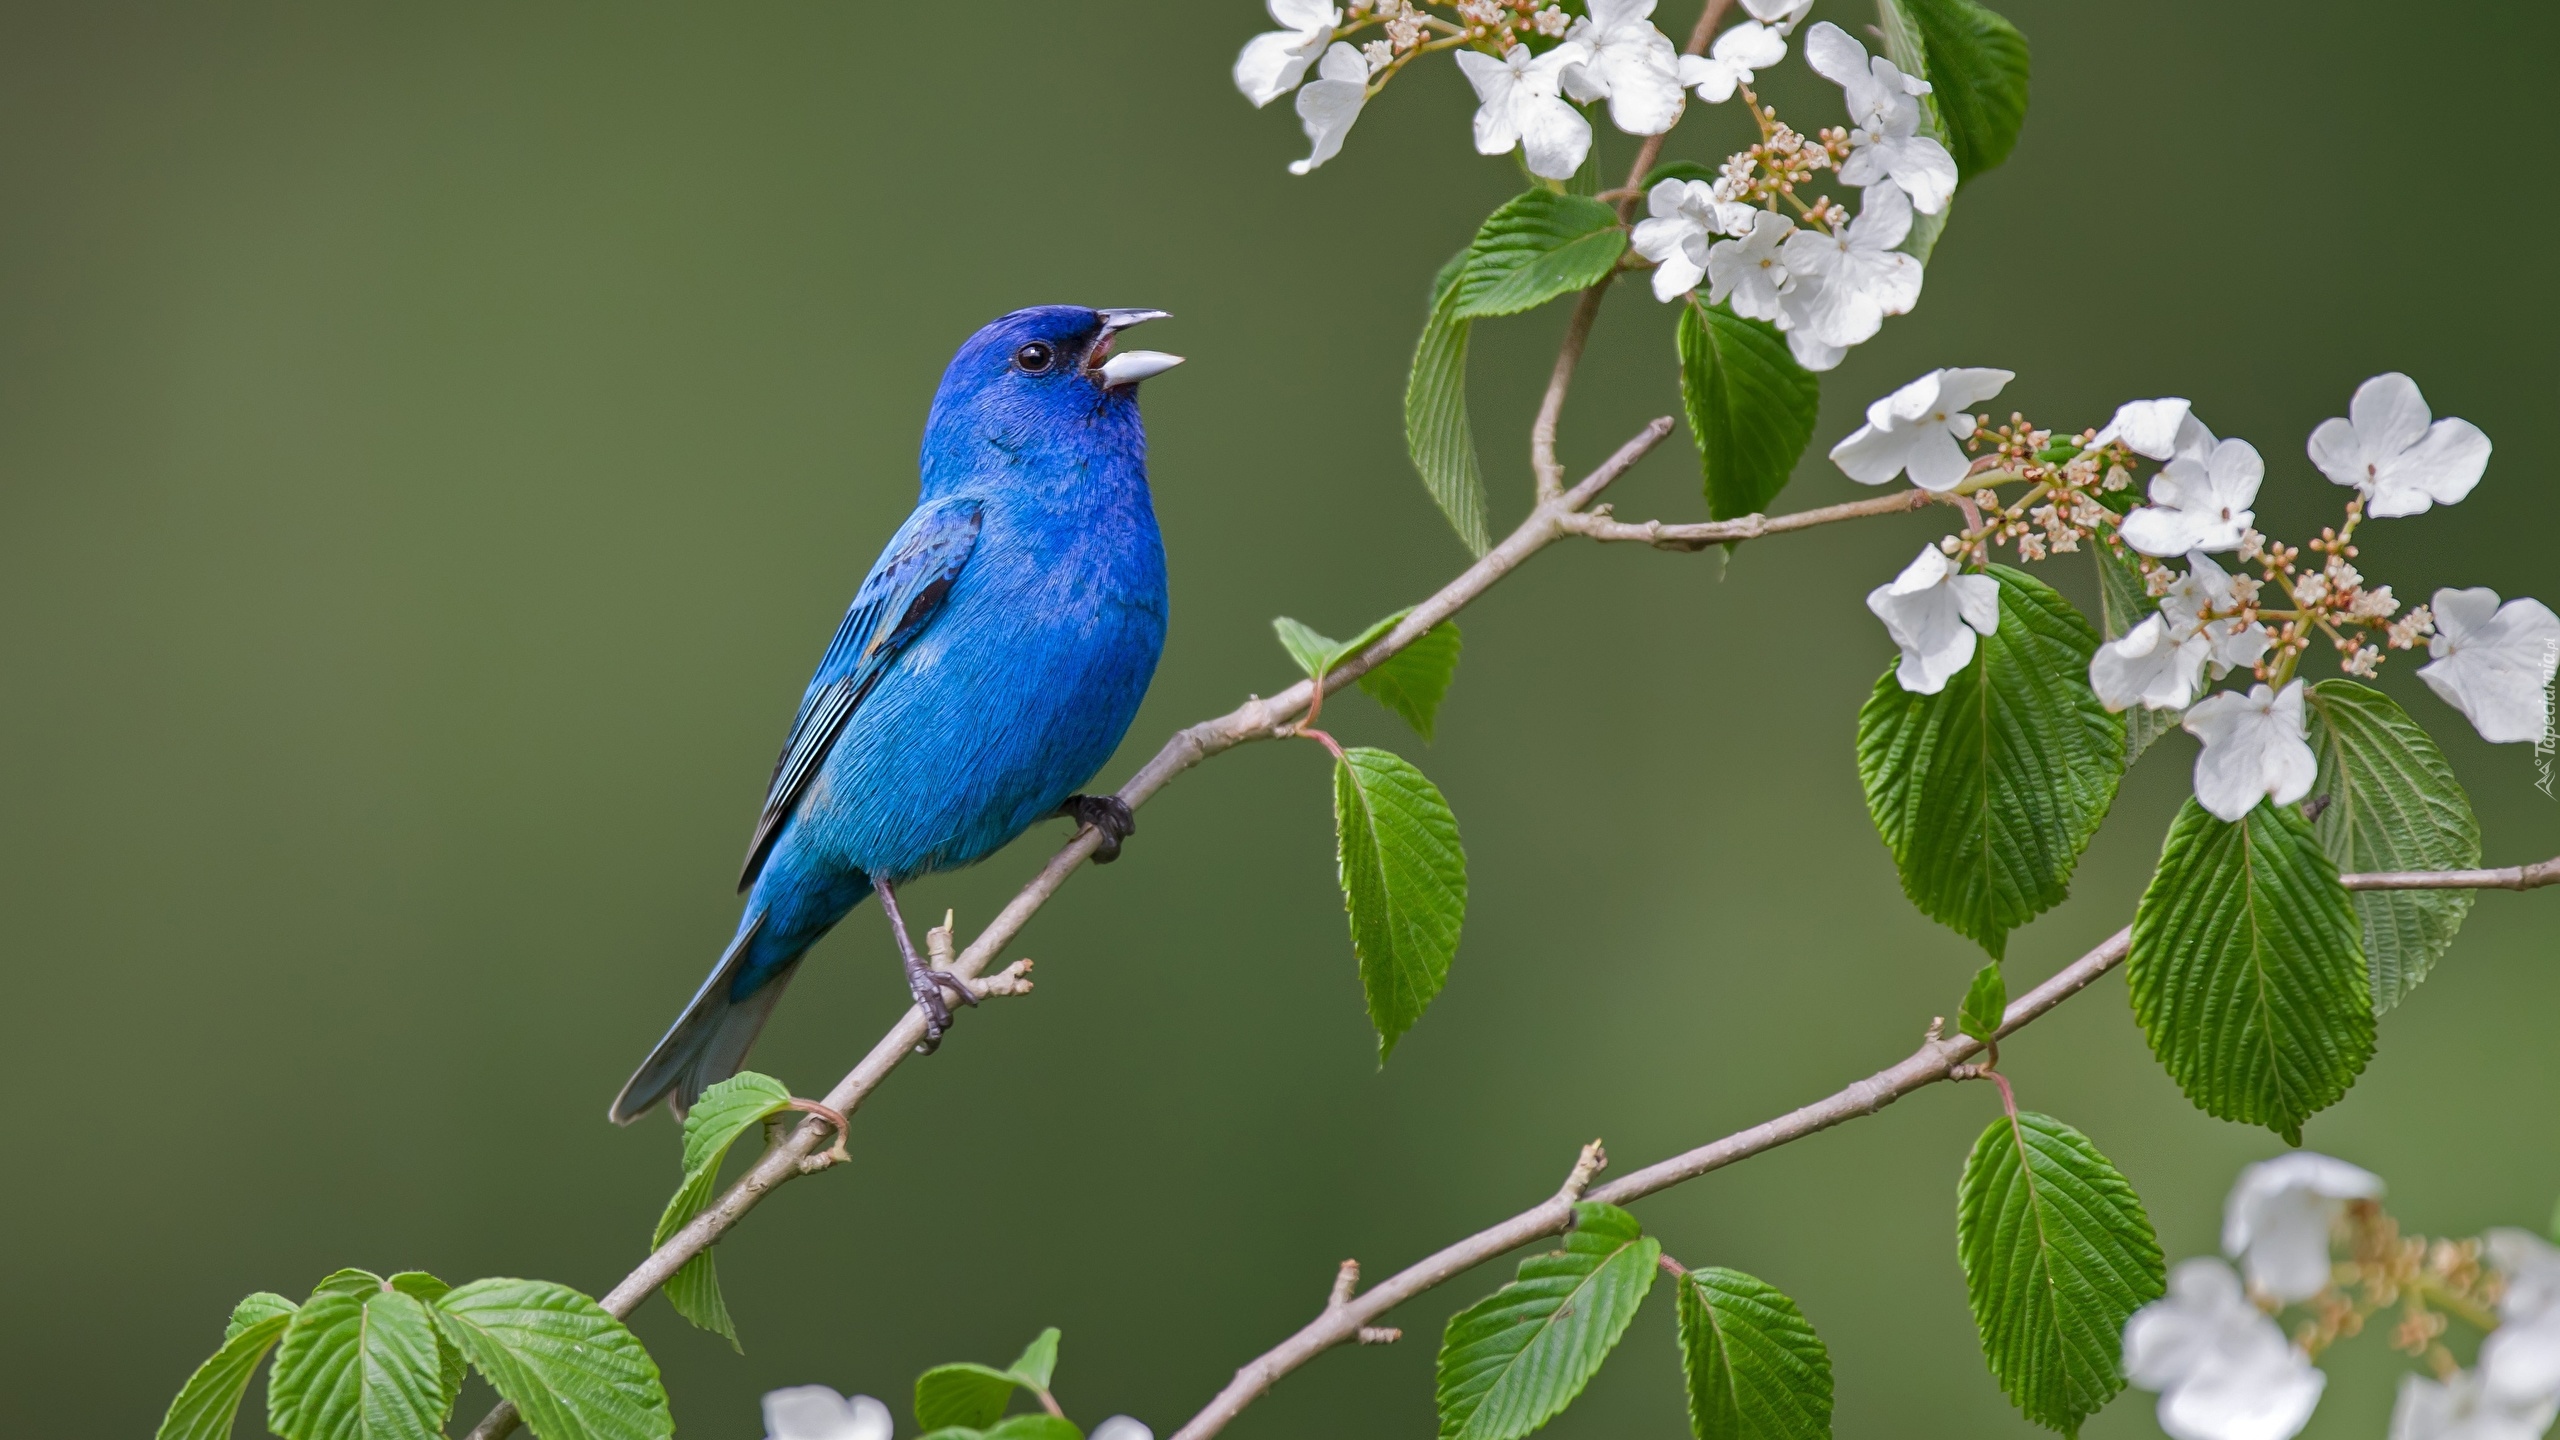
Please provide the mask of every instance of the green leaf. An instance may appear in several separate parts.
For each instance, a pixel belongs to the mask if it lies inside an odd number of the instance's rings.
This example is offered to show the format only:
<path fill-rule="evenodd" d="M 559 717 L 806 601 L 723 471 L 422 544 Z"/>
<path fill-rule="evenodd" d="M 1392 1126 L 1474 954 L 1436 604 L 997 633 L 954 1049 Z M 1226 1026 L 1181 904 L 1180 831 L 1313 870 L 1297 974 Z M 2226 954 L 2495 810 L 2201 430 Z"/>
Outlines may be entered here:
<path fill-rule="evenodd" d="M 453 1288 L 433 1275 L 422 1271 L 403 1271 L 391 1275 L 384 1283 L 394 1290 L 409 1295 L 423 1303 L 433 1304 Z"/>
<path fill-rule="evenodd" d="M 2165 1293 L 2165 1266 L 2151 1223 L 2132 1187 L 2081 1131 L 2032 1111 L 1995 1119 L 1980 1136 L 1966 1164 L 1959 1190 L 1959 1247 L 1970 1303 L 1989 1368 L 2013 1403 L 2032 1421 L 2069 1435 L 2124 1387 L 2119 1340 L 2132 1313 Z"/>
<path fill-rule="evenodd" d="M 929 1431 L 946 1427 L 981 1428 L 994 1424 L 1003 1414 L 1020 1379 L 1013 1374 L 976 1363 L 963 1362 L 933 1367 L 922 1374 L 917 1381 L 914 1403 L 917 1422 Z"/>
<path fill-rule="evenodd" d="M 1330 667 L 1338 643 L 1290 617 L 1282 616 L 1272 620 L 1273 629 L 1282 646 L 1310 679 L 1320 679 Z"/>
<path fill-rule="evenodd" d="M 332 1272 L 315 1286 L 312 1299 L 330 1293 L 364 1293 L 379 1289 L 385 1278 L 363 1269 L 349 1268 Z"/>
<path fill-rule="evenodd" d="M 1008 1367 L 1008 1371 L 1026 1386 L 1036 1391 L 1050 1390 L 1057 1360 L 1061 1333 L 1057 1327 L 1048 1327 L 1028 1345 L 1023 1353 Z"/>
<path fill-rule="evenodd" d="M 2295 1144 L 2303 1120 L 2342 1097 L 2373 1054 L 2375 1027 L 2355 908 L 2313 831 L 2296 809 L 2262 802 L 2237 825 L 2213 817 L 2190 797 L 2171 826 L 2158 869 L 2136 910 L 2127 972 L 2132 1005 L 2154 1053 L 2191 1101 L 2221 1119 L 2267 1125 Z"/>
<path fill-rule="evenodd" d="M 1833 1383 L 1829 1353 L 1791 1298 L 1754 1277 L 1729 1269 L 1709 1267 L 1688 1271 L 1678 1288 L 1679 1335 L 1691 1427 L 1698 1440 L 1829 1440 L 1833 1404 Z"/>
<path fill-rule="evenodd" d="M 244 1299 L 235 1310 L 221 1347 L 192 1374 L 173 1401 L 156 1433 L 156 1440 L 229 1440 L 244 1393 L 257 1367 L 288 1327 L 298 1307 L 279 1296 L 261 1291 Z"/>
<path fill-rule="evenodd" d="M 1514 1440 L 1539 1428 L 1579 1395 L 1622 1335 L 1654 1281 L 1660 1248 L 1626 1211 L 1585 1201 L 1575 1206 L 1576 1222 L 1562 1249 L 1522 1261 L 1515 1280 L 1450 1320 L 1439 1356 L 1437 1392 L 1441 1440 Z"/>
<path fill-rule="evenodd" d="M 2349 680 L 2330 679 L 2308 688 L 2309 740 L 2321 764 L 2312 795 L 2328 799 L 2313 825 L 2323 849 L 2340 871 L 2467 869 L 2482 863 L 2481 833 L 2466 793 L 2430 736 L 2387 695 Z M 2359 918 L 2374 1011 L 2386 1012 L 2421 982 L 2450 945 L 2475 898 L 2472 890 L 2360 891 L 2351 897 Z"/>
<path fill-rule="evenodd" d="M 2005 1014 L 2007 995 L 2004 978 L 1999 962 L 1995 961 L 1980 968 L 1971 981 L 1959 1011 L 1959 1026 L 1962 1033 L 1987 1041 L 1995 1038 Z"/>
<path fill-rule="evenodd" d="M 1454 816 L 1440 792 L 1417 768 L 1387 751 L 1352 746 L 1334 768 L 1339 871 L 1370 1018 L 1379 1037 L 1381 1064 L 1444 984 L 1460 936 L 1467 897 L 1465 858 Z"/>
<path fill-rule="evenodd" d="M 1452 681 L 1461 651 L 1461 635 L 1455 623 L 1443 620 L 1385 662 L 1359 677 L 1359 686 L 1410 725 L 1427 744 L 1434 739 L 1436 712 Z"/>
<path fill-rule="evenodd" d="M 1560 296 L 1584 289 L 1608 279 L 1628 241 L 1614 208 L 1591 198 L 1533 188 L 1500 206 L 1479 228 L 1452 291 L 1455 317 L 1466 320 L 1519 313 Z"/>
<path fill-rule="evenodd" d="M 2099 574 L 2101 626 L 2107 642 L 2119 639 L 2157 609 L 2157 602 L 2148 594 L 2137 555 L 2129 549 L 2095 537 L 2088 544 Z M 2154 741 L 2178 726 L 2181 711 L 2152 710 L 2138 705 L 2123 713 L 2126 732 L 2125 766 L 2129 768 Z"/>
<path fill-rule="evenodd" d="M 227 1324 L 224 1339 L 226 1344 L 248 1329 L 268 1319 L 279 1316 L 289 1319 L 299 1307 L 287 1298 L 273 1292 L 254 1292 L 237 1303 Z"/>
<path fill-rule="evenodd" d="M 685 1117 L 683 1129 L 683 1181 L 662 1212 L 651 1241 L 652 1248 L 662 1245 L 710 1204 L 715 1195 L 721 1164 L 733 1141 L 767 1117 L 788 1108 L 792 1095 L 780 1082 L 755 1072 L 742 1072 L 705 1090 Z M 726 1337 L 738 1353 L 744 1352 L 718 1283 L 713 1252 L 707 1248 L 688 1261 L 662 1288 L 668 1300 L 691 1324 Z"/>
<path fill-rule="evenodd" d="M 2039 580 L 1996 565 L 1989 571 L 2001 587 L 1997 631 L 1979 639 L 1975 659 L 1933 696 L 1905 692 L 1889 666 L 1859 716 L 1858 759 L 1871 817 L 1895 859 L 1905 893 L 1921 911 L 1980 943 L 1997 960 L 2008 933 L 2064 899 L 2078 857 L 2110 806 L 2122 771 L 2123 723 L 2101 705 L 2086 678 L 2097 635 L 2065 599 Z"/>
<path fill-rule="evenodd" d="M 494 1278 L 475 1281 L 449 1292 L 430 1312 L 439 1327 L 502 1396 L 516 1405 L 538 1440 L 661 1440 L 672 1435 L 672 1423 L 658 1368 L 635 1336 L 593 1300 L 564 1286 L 542 1281 Z"/>
<path fill-rule="evenodd" d="M 1491 546 L 1481 468 L 1472 437 L 1465 394 L 1465 359 L 1472 319 L 1515 313 L 1608 279 L 1627 243 L 1613 208 L 1590 198 L 1535 188 L 1507 202 L 1487 218 L 1463 255 L 1435 277 L 1431 313 L 1415 354 L 1404 403 L 1408 450 L 1429 492 L 1473 554 L 1482 556 Z"/>
<path fill-rule="evenodd" d="M 1811 438 L 1819 406 L 1820 380 L 1796 363 L 1780 333 L 1768 323 L 1736 317 L 1723 307 L 1703 308 L 1693 301 L 1683 307 L 1678 326 L 1681 386 L 1687 419 L 1700 453 L 1710 517 L 1722 520 L 1760 511 L 1780 492 Z"/>
<path fill-rule="evenodd" d="M 1428 491 L 1470 552 L 1480 557 L 1491 549 L 1485 490 L 1467 408 L 1465 374 L 1470 322 L 1455 313 L 1455 276 L 1450 291 L 1435 305 L 1417 346 L 1405 398 L 1405 427 L 1409 453 Z"/>
<path fill-rule="evenodd" d="M 2008 20 L 1970 0 L 1881 0 L 1890 35 L 1894 18 L 1900 18 L 1920 43 L 1920 73 L 1933 87 L 1925 100 L 1939 136 L 1954 158 L 1964 183 L 2001 163 L 2011 151 L 2022 127 L 2029 101 L 2030 55 L 2026 40 Z"/>
<path fill-rule="evenodd" d="M 453 1405 L 461 1377 L 445 1360 L 427 1307 L 409 1293 L 377 1287 L 369 1291 L 326 1288 L 298 1310 L 285 1333 L 268 1383 L 270 1429 L 289 1440 L 420 1440 L 439 1435 Z"/>

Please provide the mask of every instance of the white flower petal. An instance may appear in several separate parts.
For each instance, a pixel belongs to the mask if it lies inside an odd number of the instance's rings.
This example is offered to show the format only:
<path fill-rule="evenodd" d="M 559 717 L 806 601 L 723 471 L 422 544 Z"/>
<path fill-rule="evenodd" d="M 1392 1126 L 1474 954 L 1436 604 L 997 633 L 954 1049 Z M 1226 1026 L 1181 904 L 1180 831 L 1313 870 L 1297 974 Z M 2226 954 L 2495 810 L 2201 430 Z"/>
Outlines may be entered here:
<path fill-rule="evenodd" d="M 1290 172 L 1302 176 L 1337 155 L 1367 99 L 1368 65 L 1352 45 L 1336 41 L 1325 53 L 1319 71 L 1320 79 L 1300 87 L 1294 106 L 1313 148 L 1308 158 L 1290 163 Z"/>
<path fill-rule="evenodd" d="M 2506 1397 L 2485 1381 L 2483 1371 L 2459 1371 L 2443 1382 L 2412 1375 L 2404 1376 L 2392 1417 L 2389 1440 L 2539 1440 L 2560 1413 L 2560 1399 Z"/>
<path fill-rule="evenodd" d="M 2434 420 L 2416 384 L 2405 375 L 2394 372 L 2370 378 L 2354 393 L 2346 419 L 2331 418 L 2315 428 L 2306 447 L 2314 465 L 2335 483 L 2359 489 L 2367 497 L 2367 513 L 2377 518 L 2405 517 L 2465 498 L 2481 478 L 2493 447 L 2476 425 L 2457 419 Z"/>
<path fill-rule="evenodd" d="M 1998 623 L 1998 583 L 1989 576 L 1959 574 L 1953 562 L 1934 546 L 1926 546 L 1895 580 L 1870 592 L 1867 607 L 1883 622 L 1902 654 L 1897 669 L 1898 683 L 1909 692 L 1935 694 L 1973 659 L 1979 634 L 1992 634 Z"/>
<path fill-rule="evenodd" d="M 2183 641 L 2172 639 L 2161 616 L 2153 614 L 2116 641 L 2100 646 L 2093 656 L 2089 672 L 2092 689 L 2109 710 L 2120 712 L 2137 705 L 2156 710 L 2179 710 L 2191 703 L 2211 648 L 2199 636 Z"/>
<path fill-rule="evenodd" d="M 2181 726 L 2203 743 L 2194 769 L 2194 793 L 2204 809 L 2230 824 L 2243 820 L 2262 798 L 2280 805 L 2295 803 L 2308 793 L 2317 776 L 2317 759 L 2305 741 L 2303 682 L 2296 680 L 2279 693 L 2260 683 L 2246 697 L 2231 691 L 2219 692 L 2196 703 L 2187 712 Z"/>
<path fill-rule="evenodd" d="M 1115 1415 L 1101 1422 L 1092 1432 L 1086 1440 L 1153 1440 L 1152 1431 L 1141 1422 L 1127 1415 Z"/>
<path fill-rule="evenodd" d="M 2184 1261 L 2171 1271 L 2167 1297 L 2139 1309 L 2126 1326 L 2122 1349 L 2124 1370 L 2131 1383 L 2160 1393 L 2159 1424 L 2176 1440 L 2287 1440 L 2306 1424 L 2325 1385 L 2325 1376 L 2286 1341 L 2281 1329 L 2247 1301 L 2234 1274 L 2218 1260 L 2201 1258 Z"/>
<path fill-rule="evenodd" d="M 894 1419 L 884 1403 L 868 1395 L 842 1396 L 824 1384 L 777 1389 L 763 1395 L 762 1409 L 768 1440 L 891 1440 Z"/>
<path fill-rule="evenodd" d="M 2417 672 L 2438 696 L 2468 717 L 2485 740 L 2495 743 L 2539 742 L 2551 728 L 2552 716 L 2548 688 L 2560 663 L 2560 617 L 2541 601 L 2523 597 L 2500 606 L 2496 591 L 2438 589 L 2431 603 L 2439 632 L 2429 646 L 2435 661 Z"/>
<path fill-rule="evenodd" d="M 2328 1286 L 2330 1279 L 2330 1229 L 2347 1200 L 2379 1198 L 2384 1192 L 2384 1182 L 2375 1174 L 2329 1156 L 2305 1151 L 2291 1153 L 2244 1168 L 2227 1198 L 2223 1239 L 2224 1253 L 2241 1260 L 2251 1285 L 2288 1303 L 2307 1300 Z"/>

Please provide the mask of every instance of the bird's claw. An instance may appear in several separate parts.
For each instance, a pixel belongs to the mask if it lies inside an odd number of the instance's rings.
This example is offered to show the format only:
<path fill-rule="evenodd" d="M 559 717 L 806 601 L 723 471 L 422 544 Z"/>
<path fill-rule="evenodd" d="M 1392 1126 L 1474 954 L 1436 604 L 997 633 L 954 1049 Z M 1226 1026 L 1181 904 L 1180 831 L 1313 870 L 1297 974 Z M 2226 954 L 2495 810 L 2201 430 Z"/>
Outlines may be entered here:
<path fill-rule="evenodd" d="M 947 987 L 961 1003 L 973 1008 L 980 1004 L 981 996 L 958 976 L 926 968 L 919 964 L 911 964 L 908 970 L 908 980 L 913 1001 L 926 1017 L 926 1038 L 916 1048 L 918 1054 L 932 1054 L 951 1027 L 953 1016 L 941 993 Z"/>
<path fill-rule="evenodd" d="M 1060 807 L 1061 814 L 1095 830 L 1100 840 L 1091 858 L 1096 865 L 1111 863 L 1120 857 L 1122 842 L 1135 833 L 1135 819 L 1131 808 L 1115 795 L 1073 795 Z"/>

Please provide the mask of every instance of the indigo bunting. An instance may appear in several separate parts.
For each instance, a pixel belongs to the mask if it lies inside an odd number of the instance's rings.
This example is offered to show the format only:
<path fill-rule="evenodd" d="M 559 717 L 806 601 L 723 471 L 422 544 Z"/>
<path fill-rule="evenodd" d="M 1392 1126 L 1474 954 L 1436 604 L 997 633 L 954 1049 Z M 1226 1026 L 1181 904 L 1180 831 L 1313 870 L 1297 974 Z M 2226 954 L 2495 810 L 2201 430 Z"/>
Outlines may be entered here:
<path fill-rule="evenodd" d="M 1132 720 L 1158 662 L 1168 613 L 1164 557 L 1149 493 L 1136 384 L 1180 362 L 1159 352 L 1112 350 L 1117 334 L 1164 311 L 1047 306 L 1010 313 L 979 330 L 951 360 L 931 405 L 921 452 L 919 503 L 869 571 L 806 690 L 754 830 L 739 887 L 748 895 L 736 935 L 692 1001 L 612 1103 L 610 1118 L 625 1125 L 666 1097 L 680 1116 L 707 1087 L 735 1073 L 807 950 L 869 893 L 879 896 L 932 1048 L 951 1024 L 943 990 L 974 1006 L 967 983 L 924 965 L 900 913 L 895 888 L 919 876 L 980 861 L 1043 818 L 1062 814 L 1103 833 L 1097 862 L 1115 859 L 1133 819 L 1116 798 L 1073 794 L 1111 756 Z"/>

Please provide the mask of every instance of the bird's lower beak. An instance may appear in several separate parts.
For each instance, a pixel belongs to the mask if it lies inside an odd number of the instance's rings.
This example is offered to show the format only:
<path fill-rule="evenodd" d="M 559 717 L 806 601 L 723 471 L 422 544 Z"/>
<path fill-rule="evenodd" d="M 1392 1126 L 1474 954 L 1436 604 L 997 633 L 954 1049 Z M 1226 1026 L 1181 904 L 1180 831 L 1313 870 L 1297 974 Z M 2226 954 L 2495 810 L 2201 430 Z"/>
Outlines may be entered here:
<path fill-rule="evenodd" d="M 1137 350 L 1113 354 L 1113 343 L 1119 331 L 1157 319 L 1170 318 L 1169 312 L 1151 309 L 1104 309 L 1097 312 L 1102 318 L 1102 332 L 1087 354 L 1086 366 L 1108 390 L 1128 387 L 1183 363 L 1183 357 L 1155 351 Z"/>

